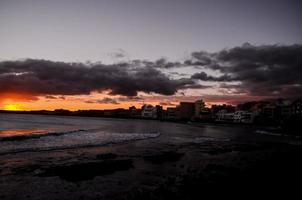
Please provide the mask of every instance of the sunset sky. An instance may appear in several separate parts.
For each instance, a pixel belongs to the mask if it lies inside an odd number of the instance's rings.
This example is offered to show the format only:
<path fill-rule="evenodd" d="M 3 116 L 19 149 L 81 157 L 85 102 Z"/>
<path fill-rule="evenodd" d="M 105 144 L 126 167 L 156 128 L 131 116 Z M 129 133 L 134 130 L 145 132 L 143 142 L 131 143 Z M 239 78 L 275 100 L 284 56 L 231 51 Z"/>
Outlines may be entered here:
<path fill-rule="evenodd" d="M 51 110 L 61 108 L 73 110 L 84 109 L 105 109 L 122 107 L 127 108 L 132 105 L 139 106 L 145 103 L 160 104 L 165 107 L 174 106 L 180 101 L 193 101 L 201 98 L 210 103 L 230 103 L 234 104 L 245 101 L 282 97 L 287 98 L 300 98 L 302 94 L 302 32 L 301 19 L 302 1 L 298 0 L 123 0 L 0 0 L 0 109 L 15 110 L 35 110 L 46 109 Z"/>

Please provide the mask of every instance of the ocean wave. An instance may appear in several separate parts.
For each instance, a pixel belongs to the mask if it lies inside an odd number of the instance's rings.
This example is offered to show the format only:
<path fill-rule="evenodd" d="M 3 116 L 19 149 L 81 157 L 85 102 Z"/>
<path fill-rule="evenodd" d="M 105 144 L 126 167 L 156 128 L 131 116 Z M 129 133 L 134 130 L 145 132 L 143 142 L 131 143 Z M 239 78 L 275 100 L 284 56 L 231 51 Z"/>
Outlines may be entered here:
<path fill-rule="evenodd" d="M 200 143 L 215 142 L 228 142 L 231 140 L 228 138 L 222 138 L 206 137 L 197 137 L 199 138 L 195 138 L 193 142 L 196 143 Z"/>
<path fill-rule="evenodd" d="M 298 138 L 298 139 L 302 138 L 301 136 L 295 135 L 291 135 L 282 133 L 278 133 L 264 130 L 256 130 L 255 133 L 263 135 L 275 136 L 280 137 L 285 137 Z"/>
<path fill-rule="evenodd" d="M 256 130 L 255 133 L 264 135 L 279 136 L 283 136 L 283 134 L 270 132 L 269 131 L 261 130 Z"/>
<path fill-rule="evenodd" d="M 68 134 L 61 134 L 60 136 L 54 135 L 48 135 L 44 137 L 38 138 L 33 138 L 32 140 L 18 141 L 4 141 L 0 147 L 0 155 L 6 154 L 28 152 L 35 152 L 56 150 L 60 150 L 69 149 L 90 147 L 103 146 L 109 145 L 120 144 L 133 141 L 149 139 L 156 138 L 160 136 L 160 132 L 152 133 L 109 133 L 97 131 L 98 132 L 83 132 L 79 131 Z"/>
<path fill-rule="evenodd" d="M 26 128 L 25 130 L 26 134 L 14 134 L 13 131 L 15 130 L 9 131 L 13 133 L 9 134 L 4 134 L 2 136 L 0 132 L 0 141 L 17 141 L 31 139 L 43 137 L 50 136 L 56 136 L 73 133 L 78 132 L 83 132 L 88 130 L 85 130 L 81 129 L 62 131 L 52 131 L 41 129 L 33 130 L 30 132 L 26 132 Z M 5 133 L 5 131 L 1 131 L 3 132 Z M 16 131 L 18 131 L 17 129 Z"/>

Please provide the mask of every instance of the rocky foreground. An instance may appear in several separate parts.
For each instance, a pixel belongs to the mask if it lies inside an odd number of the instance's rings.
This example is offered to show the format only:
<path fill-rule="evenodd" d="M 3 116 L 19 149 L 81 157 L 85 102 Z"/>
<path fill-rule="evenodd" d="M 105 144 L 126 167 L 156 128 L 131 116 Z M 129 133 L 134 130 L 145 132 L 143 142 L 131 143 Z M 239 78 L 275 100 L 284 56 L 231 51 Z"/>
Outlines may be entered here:
<path fill-rule="evenodd" d="M 13 199 L 112 199 L 202 199 L 211 196 L 240 196 L 244 197 L 261 195 L 284 194 L 288 197 L 296 193 L 300 187 L 302 179 L 302 147 L 299 142 L 282 142 L 282 137 L 277 140 L 247 141 L 203 137 L 193 140 L 176 138 L 172 141 L 158 138 L 136 141 L 125 144 L 111 145 L 100 147 L 91 147 L 35 152 L 27 152 L 3 155 L 0 156 L 0 200 Z"/>

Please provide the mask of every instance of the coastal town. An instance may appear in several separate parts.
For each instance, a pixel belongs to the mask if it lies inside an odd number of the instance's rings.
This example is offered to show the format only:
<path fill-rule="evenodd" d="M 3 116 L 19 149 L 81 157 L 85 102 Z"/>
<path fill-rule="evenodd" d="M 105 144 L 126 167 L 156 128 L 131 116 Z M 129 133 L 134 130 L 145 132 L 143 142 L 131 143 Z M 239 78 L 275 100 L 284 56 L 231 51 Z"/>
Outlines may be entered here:
<path fill-rule="evenodd" d="M 276 100 L 264 101 L 252 101 L 236 105 L 236 106 L 227 104 L 213 105 L 208 108 L 203 100 L 198 100 L 194 102 L 180 102 L 176 107 L 168 107 L 165 109 L 160 105 L 145 104 L 139 108 L 132 106 L 127 109 L 122 108 L 103 110 L 85 110 L 71 111 L 63 109 L 57 109 L 53 111 L 42 110 L 36 111 L 14 111 L 18 113 L 33 114 L 60 115 L 96 117 L 138 119 L 144 119 L 181 122 L 194 122 L 217 123 L 249 124 L 266 125 L 281 125 L 288 128 L 292 128 L 301 122 L 302 114 L 302 100 L 296 100 L 292 101 L 285 99 L 274 99 Z M 11 111 L 0 111 L 3 112 L 13 112 Z"/>

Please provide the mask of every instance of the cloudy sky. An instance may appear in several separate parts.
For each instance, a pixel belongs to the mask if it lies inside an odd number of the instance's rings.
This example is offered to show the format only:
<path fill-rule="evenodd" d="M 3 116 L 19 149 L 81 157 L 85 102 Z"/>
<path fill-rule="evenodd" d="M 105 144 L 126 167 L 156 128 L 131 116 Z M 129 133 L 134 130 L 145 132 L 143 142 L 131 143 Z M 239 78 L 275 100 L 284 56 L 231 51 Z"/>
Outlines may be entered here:
<path fill-rule="evenodd" d="M 243 101 L 280 97 L 299 98 L 302 93 L 302 33 L 301 18 L 302 2 L 297 0 L 128 0 L 0 0 L 0 108 L 31 109 L 53 109 L 57 108 L 78 109 L 127 107 L 131 105 L 139 106 L 144 103 L 160 104 L 171 107 L 179 101 L 192 101 L 201 97 L 211 103 L 237 103 Z"/>

